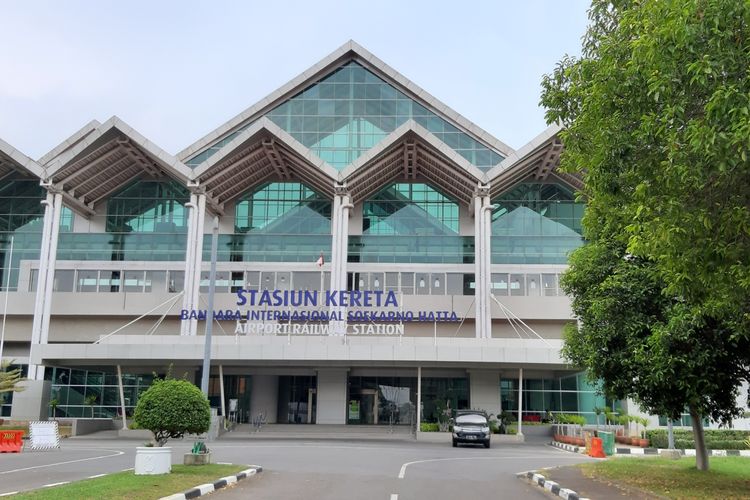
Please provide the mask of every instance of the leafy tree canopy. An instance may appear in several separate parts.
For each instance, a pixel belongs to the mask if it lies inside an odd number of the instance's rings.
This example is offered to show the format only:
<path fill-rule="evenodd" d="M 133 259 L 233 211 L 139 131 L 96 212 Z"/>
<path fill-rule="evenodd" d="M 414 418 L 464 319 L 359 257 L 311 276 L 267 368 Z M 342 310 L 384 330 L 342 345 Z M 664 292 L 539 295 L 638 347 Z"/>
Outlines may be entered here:
<path fill-rule="evenodd" d="M 193 384 L 185 380 L 167 379 L 155 379 L 151 385 L 139 398 L 134 413 L 134 419 L 138 426 L 149 430 L 153 433 L 158 446 L 163 446 L 169 438 L 180 438 L 186 434 L 200 434 L 208 431 L 210 424 L 210 405 L 204 394 Z"/>
<path fill-rule="evenodd" d="M 547 109 L 547 121 L 564 124 L 562 138 L 566 148 L 560 168 L 584 174 L 587 209 L 583 224 L 588 244 L 575 252 L 562 286 L 573 296 L 573 310 L 581 320 L 581 328 L 568 328 L 564 353 L 572 362 L 590 369 L 592 375 L 603 378 L 607 390 L 619 397 L 633 397 L 650 410 L 675 417 L 687 405 L 694 416 L 708 416 L 725 423 L 741 413 L 736 397 L 741 380 L 750 378 L 750 95 L 750 0 L 593 1 L 581 58 L 565 57 L 543 81 L 542 103 Z"/>

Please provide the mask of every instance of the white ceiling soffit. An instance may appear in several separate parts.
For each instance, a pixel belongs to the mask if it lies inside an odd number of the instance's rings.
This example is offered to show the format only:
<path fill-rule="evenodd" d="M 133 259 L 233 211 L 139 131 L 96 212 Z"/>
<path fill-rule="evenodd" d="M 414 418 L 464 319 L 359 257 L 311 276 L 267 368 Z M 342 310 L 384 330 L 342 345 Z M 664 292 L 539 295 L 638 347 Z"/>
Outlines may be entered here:
<path fill-rule="evenodd" d="M 256 103 L 178 153 L 177 156 L 182 162 L 195 155 L 244 124 L 256 120 L 277 106 L 303 90 L 346 62 L 355 60 L 413 99 L 455 125 L 461 130 L 487 146 L 499 152 L 504 156 L 509 156 L 514 150 L 509 146 L 493 136 L 446 105 L 352 40 L 350 40 L 320 61 Z"/>
<path fill-rule="evenodd" d="M 190 180 L 197 181 L 206 192 L 209 203 L 214 211 L 223 212 L 224 206 L 227 202 L 243 194 L 251 188 L 269 180 L 292 181 L 301 181 L 322 194 L 333 197 L 335 184 L 339 179 L 339 173 L 331 166 L 267 118 L 263 117 L 238 135 L 203 163 L 195 167 Z"/>
<path fill-rule="evenodd" d="M 54 159 L 77 144 L 102 124 L 97 120 L 92 120 L 47 153 L 38 160 L 41 165 L 45 165 L 49 163 Z"/>
<path fill-rule="evenodd" d="M 135 130 L 117 117 L 113 117 L 80 139 L 75 146 L 71 147 L 49 162 L 47 169 L 47 177 L 57 188 L 61 189 L 66 203 L 71 207 L 85 214 L 93 214 L 95 204 L 115 192 L 123 186 L 144 175 L 158 178 L 165 176 L 172 178 L 183 184 L 187 183 L 192 171 L 178 160 L 148 140 Z"/>
<path fill-rule="evenodd" d="M 342 178 L 351 194 L 354 202 L 362 201 L 393 180 L 403 179 L 411 182 L 426 181 L 438 187 L 447 194 L 465 204 L 470 205 L 477 186 L 484 181 L 484 174 L 459 154 L 413 120 L 409 120 L 360 157 L 351 165 L 342 171 Z"/>
<path fill-rule="evenodd" d="M 0 180 L 14 171 L 19 171 L 31 174 L 39 178 L 40 180 L 46 177 L 45 169 L 38 163 L 16 149 L 6 142 L 0 139 Z"/>
<path fill-rule="evenodd" d="M 491 196 L 495 196 L 510 188 L 514 185 L 530 176 L 539 181 L 545 181 L 558 167 L 561 154 L 564 148 L 558 136 L 563 127 L 558 124 L 552 124 L 540 134 L 486 173 L 487 182 L 491 185 Z M 559 171 L 556 175 L 575 187 L 580 188 L 575 182 L 576 177 L 567 175 L 563 176 Z"/>

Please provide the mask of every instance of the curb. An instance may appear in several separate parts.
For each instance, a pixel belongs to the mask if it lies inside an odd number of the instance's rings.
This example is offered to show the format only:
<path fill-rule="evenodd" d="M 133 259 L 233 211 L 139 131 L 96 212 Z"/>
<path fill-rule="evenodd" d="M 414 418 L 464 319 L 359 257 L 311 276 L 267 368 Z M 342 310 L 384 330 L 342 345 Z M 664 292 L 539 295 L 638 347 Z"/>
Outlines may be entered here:
<path fill-rule="evenodd" d="M 648 455 L 653 456 L 660 455 L 675 451 L 684 456 L 690 457 L 694 457 L 696 453 L 695 449 L 678 449 L 674 450 L 651 448 L 615 448 L 615 455 L 628 455 L 639 456 Z M 708 450 L 709 456 L 719 457 L 736 456 L 750 457 L 750 450 Z M 576 453 L 585 454 L 585 449 L 586 448 L 553 441 L 550 444 L 555 447 L 571 452 Z"/>
<path fill-rule="evenodd" d="M 202 484 L 184 492 L 160 498 L 159 500 L 178 500 L 193 499 L 220 489 L 244 479 L 251 477 L 263 470 L 261 466 L 251 466 L 251 467 L 234 475 L 224 477 L 212 483 Z"/>
<path fill-rule="evenodd" d="M 579 496 L 577 492 L 569 489 L 563 488 L 557 483 L 551 480 L 547 480 L 544 476 L 533 471 L 530 471 L 525 473 L 521 473 L 516 476 L 520 479 L 526 479 L 540 487 L 563 499 L 570 500 L 589 500 Z"/>

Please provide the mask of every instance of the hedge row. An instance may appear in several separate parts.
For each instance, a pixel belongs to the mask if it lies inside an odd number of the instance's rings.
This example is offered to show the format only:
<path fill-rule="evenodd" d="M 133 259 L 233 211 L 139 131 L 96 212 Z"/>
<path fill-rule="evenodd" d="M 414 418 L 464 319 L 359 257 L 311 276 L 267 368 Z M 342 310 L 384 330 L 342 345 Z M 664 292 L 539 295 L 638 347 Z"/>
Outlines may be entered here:
<path fill-rule="evenodd" d="M 750 449 L 746 441 L 750 438 L 750 431 L 728 430 L 721 430 L 712 429 L 704 431 L 706 446 L 709 449 L 741 450 Z M 691 449 L 695 447 L 692 431 L 686 430 L 674 430 L 675 444 L 675 448 L 680 449 Z M 668 444 L 667 430 L 657 429 L 659 430 L 646 430 L 646 436 L 650 442 L 651 446 L 658 448 L 667 448 Z"/>

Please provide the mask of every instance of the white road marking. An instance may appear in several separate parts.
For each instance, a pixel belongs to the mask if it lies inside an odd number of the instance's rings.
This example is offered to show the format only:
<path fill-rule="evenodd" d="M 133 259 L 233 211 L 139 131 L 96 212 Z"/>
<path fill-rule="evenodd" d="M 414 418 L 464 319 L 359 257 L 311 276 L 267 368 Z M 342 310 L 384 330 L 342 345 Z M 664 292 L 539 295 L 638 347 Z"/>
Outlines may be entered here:
<path fill-rule="evenodd" d="M 54 463 L 10 470 L 0 472 L 0 475 L 3 475 L 12 473 L 43 468 L 74 463 L 96 460 L 124 455 L 125 451 L 115 450 L 106 450 L 109 451 L 116 451 L 112 454 L 88 458 L 74 460 Z"/>
<path fill-rule="evenodd" d="M 0 497 L 9 496 L 15 495 L 19 493 L 18 491 L 11 491 L 13 492 L 8 492 L 0 494 Z"/>
<path fill-rule="evenodd" d="M 105 476 L 108 475 L 105 473 L 101 473 L 103 474 L 98 474 L 90 476 L 86 479 L 93 479 Z"/>
<path fill-rule="evenodd" d="M 52 483 L 50 484 L 44 485 L 40 488 L 48 488 L 63 485 L 68 484 L 71 482 L 69 481 L 64 481 L 62 482 Z"/>
<path fill-rule="evenodd" d="M 390 496 L 390 500 L 398 500 L 398 494 L 391 494 Z"/>
<path fill-rule="evenodd" d="M 447 461 L 466 460 L 496 460 L 509 459 L 513 460 L 524 459 L 541 459 L 550 458 L 552 457 L 538 456 L 532 456 L 521 455 L 517 456 L 504 456 L 482 457 L 466 457 L 444 458 L 430 459 L 420 460 L 404 463 L 401 468 L 398 476 L 399 480 L 405 477 L 407 467 L 414 464 L 423 463 Z M 577 460 L 579 457 L 554 457 L 557 458 L 567 458 Z"/>

